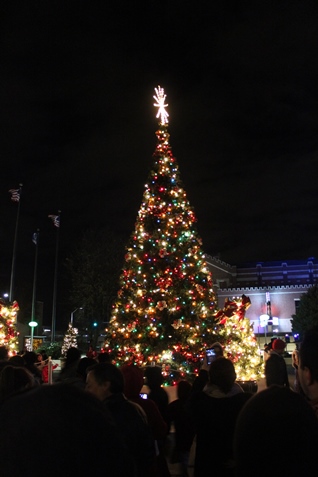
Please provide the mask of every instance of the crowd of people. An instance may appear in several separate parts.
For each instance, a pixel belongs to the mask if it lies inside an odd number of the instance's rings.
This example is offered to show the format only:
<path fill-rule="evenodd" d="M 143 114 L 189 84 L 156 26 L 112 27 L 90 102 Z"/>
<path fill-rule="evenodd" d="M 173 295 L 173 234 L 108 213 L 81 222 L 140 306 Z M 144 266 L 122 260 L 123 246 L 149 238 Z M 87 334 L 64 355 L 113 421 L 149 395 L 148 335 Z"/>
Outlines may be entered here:
<path fill-rule="evenodd" d="M 62 369 L 52 385 L 47 383 L 47 356 L 33 352 L 9 357 L 6 347 L 0 347 L 0 435 L 2 452 L 1 469 L 3 475 L 18 476 L 76 476 L 99 475 L 107 477 L 170 477 L 169 463 L 178 463 L 181 477 L 204 477 L 216 474 L 224 477 L 267 476 L 269 472 L 275 476 L 284 473 L 289 476 L 316 475 L 318 467 L 315 451 L 318 447 L 318 328 L 307 332 L 293 356 L 293 364 L 295 371 L 295 387 L 290 387 L 284 357 L 285 343 L 279 339 L 273 339 L 265 361 L 266 389 L 255 393 L 246 392 L 237 382 L 234 364 L 223 355 L 221 343 L 213 343 L 214 358 L 210 364 L 204 359 L 200 372 L 193 383 L 181 379 L 177 385 L 177 399 L 170 402 L 162 380 L 161 367 L 150 366 L 143 369 L 132 363 L 117 367 L 106 353 L 85 356 L 76 348 L 69 349 Z M 148 391 L 146 397 L 141 394 L 146 383 Z M 41 435 L 41 446 L 36 441 Z"/>

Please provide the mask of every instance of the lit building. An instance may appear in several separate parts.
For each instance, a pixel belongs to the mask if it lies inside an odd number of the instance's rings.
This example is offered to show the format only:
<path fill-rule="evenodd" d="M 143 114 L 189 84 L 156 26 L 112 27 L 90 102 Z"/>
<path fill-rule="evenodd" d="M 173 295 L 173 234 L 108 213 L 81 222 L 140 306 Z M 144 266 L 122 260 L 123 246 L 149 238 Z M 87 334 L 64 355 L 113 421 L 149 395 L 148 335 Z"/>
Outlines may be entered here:
<path fill-rule="evenodd" d="M 228 264 L 215 257 L 206 255 L 207 264 L 212 273 L 214 287 L 218 300 L 218 307 L 222 308 L 226 299 L 244 295 L 248 296 L 252 302 L 246 313 L 246 317 L 253 323 L 254 332 L 258 334 L 274 333 L 285 334 L 291 333 L 291 319 L 297 308 L 301 295 L 307 292 L 309 288 L 318 282 L 318 260 L 312 257 L 307 260 L 301 260 L 266 262 L 255 262 L 234 266 Z"/>

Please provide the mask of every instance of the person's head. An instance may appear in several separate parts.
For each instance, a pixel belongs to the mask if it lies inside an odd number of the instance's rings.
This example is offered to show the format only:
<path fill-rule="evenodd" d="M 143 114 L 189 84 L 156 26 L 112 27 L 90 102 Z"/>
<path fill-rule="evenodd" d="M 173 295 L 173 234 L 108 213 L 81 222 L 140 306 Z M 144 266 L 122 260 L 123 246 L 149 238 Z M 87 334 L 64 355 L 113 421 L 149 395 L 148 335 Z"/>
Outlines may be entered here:
<path fill-rule="evenodd" d="M 71 347 L 67 350 L 66 355 L 66 360 L 65 365 L 66 367 L 79 361 L 81 357 L 81 352 L 78 348 L 74 347 Z"/>
<path fill-rule="evenodd" d="M 282 340 L 278 338 L 277 338 L 273 340 L 272 345 L 272 349 L 279 354 L 283 354 L 285 351 L 286 343 Z"/>
<path fill-rule="evenodd" d="M 37 357 L 36 355 L 37 359 L 37 362 L 42 362 L 43 358 L 42 354 L 41 353 L 37 353 Z"/>
<path fill-rule="evenodd" d="M 37 354 L 35 352 L 31 351 L 28 351 L 23 355 L 25 363 L 27 366 L 31 366 L 35 364 L 37 361 Z"/>
<path fill-rule="evenodd" d="M 8 360 L 9 354 L 8 355 L 8 350 L 6 346 L 0 346 L 0 361 L 4 360 Z"/>
<path fill-rule="evenodd" d="M 24 357 L 20 355 L 14 355 L 9 358 L 8 363 L 13 366 L 23 367 L 25 364 Z"/>
<path fill-rule="evenodd" d="M 215 385 L 224 393 L 227 394 L 231 390 L 236 379 L 236 374 L 234 366 L 232 362 L 228 359 L 223 357 L 219 357 L 219 358 L 212 362 L 209 369 L 209 380 L 210 384 Z"/>
<path fill-rule="evenodd" d="M 318 421 L 311 407 L 301 395 L 281 386 L 272 386 L 251 397 L 244 406 L 237 419 L 234 437 L 234 456 L 237 468 L 235 476 L 240 477 L 253 477 L 257 475 L 268 476 L 268 467 L 260 468 L 261 462 L 260 456 L 267 447 L 262 448 L 264 441 L 264 429 L 268 430 L 268 437 L 272 450 L 269 461 L 272 475 L 287 475 L 293 477 L 298 477 L 302 475 L 318 475 L 318 461 L 316 456 L 318 445 Z"/>
<path fill-rule="evenodd" d="M 178 382 L 177 387 L 177 395 L 179 400 L 183 402 L 186 402 L 188 399 L 191 393 L 192 388 L 191 384 L 187 381 L 186 380 L 182 380 Z"/>
<path fill-rule="evenodd" d="M 0 378 L 0 399 L 1 401 L 27 389 L 31 388 L 35 386 L 35 380 L 33 376 L 26 368 L 8 365 L 1 371 Z"/>
<path fill-rule="evenodd" d="M 298 374 L 301 387 L 305 394 L 310 399 L 314 399 L 318 397 L 318 328 L 313 328 L 312 330 L 308 330 L 305 334 L 300 346 L 299 355 L 299 359 Z"/>
<path fill-rule="evenodd" d="M 222 357 L 223 355 L 223 349 L 222 345 L 218 342 L 216 342 L 211 345 L 211 349 L 213 349 L 216 357 Z"/>
<path fill-rule="evenodd" d="M 51 477 L 61 474 L 61 466 L 63 466 L 62 475 L 82 477 L 90 475 L 100 475 L 101 469 L 105 469 L 105 475 L 113 477 L 126 477 L 133 474 L 127 472 L 125 460 L 129 460 L 129 456 L 119 460 L 118 455 L 124 455 L 126 448 L 108 411 L 96 398 L 73 385 L 61 384 L 55 384 L 37 387 L 6 401 L 0 408 L 0 431 L 1 447 L 4 457 L 1 463 L 1 475 L 42 477 L 44 473 L 47 477 Z M 44 446 L 36 451 L 34 441 L 30 436 L 43 436 L 43 429 L 50 440 Z M 37 464 L 31 469 L 26 469 L 26 462 L 30 461 L 30 456 L 34 456 Z M 69 458 L 70 446 L 72 450 L 72 459 Z"/>
<path fill-rule="evenodd" d="M 139 394 L 144 384 L 143 371 L 136 365 L 130 364 L 132 365 L 125 365 L 121 367 L 121 371 L 124 377 L 124 393 L 127 398 L 136 398 Z"/>
<path fill-rule="evenodd" d="M 112 359 L 111 355 L 109 353 L 105 352 L 100 352 L 97 357 L 97 361 L 100 363 L 105 363 L 103 362 L 111 363 Z"/>
<path fill-rule="evenodd" d="M 95 395 L 99 400 L 103 400 L 112 395 L 112 394 L 123 393 L 124 391 L 124 379 L 123 375 L 119 369 L 114 365 L 110 363 L 99 363 L 87 369 L 86 386 L 86 390 L 91 393 Z"/>
<path fill-rule="evenodd" d="M 145 372 L 146 383 L 150 389 L 156 389 L 158 388 L 162 385 L 163 381 L 162 371 L 161 367 L 157 366 L 150 366 L 146 367 Z"/>
<path fill-rule="evenodd" d="M 80 359 L 77 366 L 77 375 L 85 382 L 86 382 L 87 370 L 90 367 L 95 365 L 96 364 L 96 360 L 94 358 L 84 357 Z"/>

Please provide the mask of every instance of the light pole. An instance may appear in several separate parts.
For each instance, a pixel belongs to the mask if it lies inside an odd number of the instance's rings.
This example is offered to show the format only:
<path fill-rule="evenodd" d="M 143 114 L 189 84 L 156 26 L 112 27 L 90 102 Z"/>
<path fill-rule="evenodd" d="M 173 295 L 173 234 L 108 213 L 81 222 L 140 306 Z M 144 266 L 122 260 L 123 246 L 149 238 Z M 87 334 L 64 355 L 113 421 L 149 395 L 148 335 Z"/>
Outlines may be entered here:
<path fill-rule="evenodd" d="M 71 312 L 70 319 L 71 324 L 73 325 L 73 317 L 75 312 L 79 310 L 82 310 L 83 308 L 84 307 L 79 307 L 77 308 L 73 311 Z"/>
<path fill-rule="evenodd" d="M 30 320 L 29 325 L 31 328 L 31 336 L 30 351 L 33 351 L 33 345 L 34 329 L 37 325 L 38 327 L 38 323 L 35 321 L 31 321 Z"/>

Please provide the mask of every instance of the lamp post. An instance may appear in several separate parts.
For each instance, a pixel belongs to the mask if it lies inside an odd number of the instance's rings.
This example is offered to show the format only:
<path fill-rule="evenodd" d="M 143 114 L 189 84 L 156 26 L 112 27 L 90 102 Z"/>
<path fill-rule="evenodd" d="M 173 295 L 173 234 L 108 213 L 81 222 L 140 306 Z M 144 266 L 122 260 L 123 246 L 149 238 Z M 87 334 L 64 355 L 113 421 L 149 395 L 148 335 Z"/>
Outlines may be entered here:
<path fill-rule="evenodd" d="M 84 309 L 82 308 L 84 307 L 79 307 L 77 308 L 73 311 L 71 313 L 70 318 L 70 322 L 73 326 L 73 318 L 76 311 Z"/>
<path fill-rule="evenodd" d="M 34 328 L 39 325 L 38 324 L 36 321 L 31 321 L 30 320 L 29 325 L 31 328 L 31 336 L 30 351 L 33 351 L 33 344 L 34 332 Z"/>

